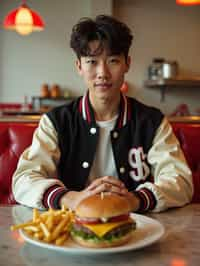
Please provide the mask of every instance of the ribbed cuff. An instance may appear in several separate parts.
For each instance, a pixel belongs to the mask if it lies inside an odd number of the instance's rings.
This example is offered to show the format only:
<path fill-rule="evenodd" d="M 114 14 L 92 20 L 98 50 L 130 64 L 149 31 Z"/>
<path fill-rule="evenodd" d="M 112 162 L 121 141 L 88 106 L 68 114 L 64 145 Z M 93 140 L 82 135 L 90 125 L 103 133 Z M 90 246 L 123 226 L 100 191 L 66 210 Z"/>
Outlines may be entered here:
<path fill-rule="evenodd" d="M 139 212 L 143 212 L 154 209 L 156 205 L 157 202 L 155 197 L 153 193 L 149 189 L 145 188 L 133 192 L 136 196 L 137 197 L 138 197 L 140 201 L 140 205 L 138 210 L 136 211 Z"/>
<path fill-rule="evenodd" d="M 43 195 L 43 200 L 42 202 L 44 207 L 48 209 L 48 208 L 59 209 L 60 209 L 59 201 L 62 196 L 69 191 L 66 188 L 59 185 L 53 185 L 47 189 Z"/>

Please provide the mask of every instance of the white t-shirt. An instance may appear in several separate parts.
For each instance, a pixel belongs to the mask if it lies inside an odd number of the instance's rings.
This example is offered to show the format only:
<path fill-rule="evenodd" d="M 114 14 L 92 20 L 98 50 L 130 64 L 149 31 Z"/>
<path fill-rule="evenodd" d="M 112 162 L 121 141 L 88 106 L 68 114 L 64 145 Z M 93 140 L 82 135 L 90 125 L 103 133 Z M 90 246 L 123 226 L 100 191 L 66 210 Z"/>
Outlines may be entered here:
<path fill-rule="evenodd" d="M 118 176 L 114 160 L 110 136 L 110 131 L 114 128 L 118 115 L 115 116 L 115 117 L 110 120 L 106 121 L 98 121 L 96 122 L 99 127 L 99 138 L 97 146 L 97 148 L 92 167 L 91 168 L 88 183 L 90 183 L 95 179 L 99 177 L 106 176 L 113 176 L 118 178 Z"/>

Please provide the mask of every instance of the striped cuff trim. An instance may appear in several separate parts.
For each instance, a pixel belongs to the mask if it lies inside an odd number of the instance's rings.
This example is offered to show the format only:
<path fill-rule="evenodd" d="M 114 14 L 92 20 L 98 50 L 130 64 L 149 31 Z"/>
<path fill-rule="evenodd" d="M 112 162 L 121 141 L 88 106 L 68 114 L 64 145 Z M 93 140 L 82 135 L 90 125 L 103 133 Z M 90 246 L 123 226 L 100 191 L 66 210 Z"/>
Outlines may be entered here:
<path fill-rule="evenodd" d="M 59 203 L 59 201 L 62 195 L 66 193 L 68 190 L 66 188 L 59 185 L 54 185 L 52 186 L 46 190 L 43 196 L 43 203 L 44 207 L 48 209 L 49 208 L 58 209 L 60 208 Z"/>
<path fill-rule="evenodd" d="M 138 212 L 143 212 L 154 209 L 154 208 L 156 204 L 156 199 L 154 195 L 149 189 L 143 188 L 143 189 L 136 191 L 134 191 L 134 193 L 140 200 L 140 206 L 138 210 Z"/>

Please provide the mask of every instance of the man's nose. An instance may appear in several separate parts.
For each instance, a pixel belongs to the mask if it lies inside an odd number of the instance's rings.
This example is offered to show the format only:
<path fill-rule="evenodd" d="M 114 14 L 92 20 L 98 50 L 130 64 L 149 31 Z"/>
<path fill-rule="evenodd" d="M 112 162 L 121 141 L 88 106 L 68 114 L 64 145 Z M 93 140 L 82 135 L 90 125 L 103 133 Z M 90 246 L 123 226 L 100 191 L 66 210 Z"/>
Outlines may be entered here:
<path fill-rule="evenodd" d="M 107 79 L 109 78 L 111 74 L 110 75 L 110 70 L 107 64 L 108 63 L 103 62 L 99 64 L 98 68 L 97 75 L 99 79 Z"/>

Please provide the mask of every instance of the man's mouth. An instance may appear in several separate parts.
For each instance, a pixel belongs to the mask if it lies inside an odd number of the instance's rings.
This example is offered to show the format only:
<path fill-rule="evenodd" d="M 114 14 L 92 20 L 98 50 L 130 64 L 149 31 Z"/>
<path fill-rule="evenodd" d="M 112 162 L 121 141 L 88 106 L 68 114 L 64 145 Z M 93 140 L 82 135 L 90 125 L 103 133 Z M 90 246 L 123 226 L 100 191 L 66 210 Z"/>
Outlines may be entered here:
<path fill-rule="evenodd" d="M 110 83 L 96 83 L 95 86 L 97 88 L 103 89 L 107 89 L 111 87 L 113 85 Z"/>

